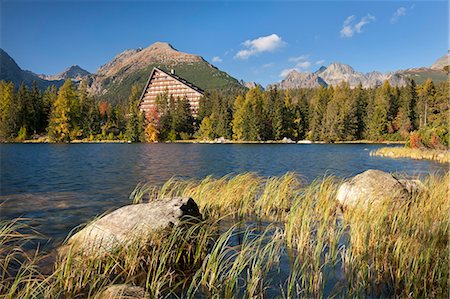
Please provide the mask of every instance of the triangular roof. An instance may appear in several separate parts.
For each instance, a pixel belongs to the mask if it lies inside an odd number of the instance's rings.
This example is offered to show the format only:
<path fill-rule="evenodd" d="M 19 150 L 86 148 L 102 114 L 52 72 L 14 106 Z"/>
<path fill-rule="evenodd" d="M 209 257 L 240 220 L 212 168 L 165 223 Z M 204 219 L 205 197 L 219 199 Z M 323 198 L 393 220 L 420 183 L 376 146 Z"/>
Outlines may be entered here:
<path fill-rule="evenodd" d="M 140 98 L 140 102 L 142 101 L 150 83 L 151 79 L 156 71 L 160 71 L 178 81 L 184 85 L 198 92 L 203 95 L 204 91 L 200 88 L 184 79 L 176 75 L 159 68 L 158 67 L 154 67 L 146 83 Z"/>

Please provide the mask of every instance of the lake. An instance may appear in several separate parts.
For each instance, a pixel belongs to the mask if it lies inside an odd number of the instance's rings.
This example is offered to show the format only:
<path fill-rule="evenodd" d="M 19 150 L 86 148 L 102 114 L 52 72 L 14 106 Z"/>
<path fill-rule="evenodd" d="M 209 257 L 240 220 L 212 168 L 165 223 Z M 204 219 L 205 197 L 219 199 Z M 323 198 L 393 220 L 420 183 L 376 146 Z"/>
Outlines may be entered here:
<path fill-rule="evenodd" d="M 54 244 L 63 240 L 70 231 L 77 226 L 108 210 L 130 203 L 129 195 L 139 182 L 147 182 L 158 185 L 175 176 L 185 178 L 202 178 L 209 175 L 220 176 L 232 173 L 255 172 L 262 176 L 276 176 L 291 171 L 298 173 L 308 182 L 328 174 L 346 178 L 372 168 L 392 172 L 401 172 L 411 176 L 422 176 L 432 173 L 444 173 L 448 165 L 423 160 L 395 159 L 369 156 L 370 151 L 387 145 L 365 144 L 0 144 L 1 163 L 0 202 L 2 202 L 0 219 L 23 217 L 33 219 L 33 226 Z"/>

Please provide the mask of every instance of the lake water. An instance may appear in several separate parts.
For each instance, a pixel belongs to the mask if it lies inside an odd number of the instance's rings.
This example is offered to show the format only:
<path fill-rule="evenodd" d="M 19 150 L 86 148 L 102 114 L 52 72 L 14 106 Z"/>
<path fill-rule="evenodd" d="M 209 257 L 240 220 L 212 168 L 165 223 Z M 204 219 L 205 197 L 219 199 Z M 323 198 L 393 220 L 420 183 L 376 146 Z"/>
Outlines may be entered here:
<path fill-rule="evenodd" d="M 392 172 L 401 172 L 411 176 L 422 176 L 432 173 L 444 173 L 448 165 L 427 161 L 419 161 L 407 159 L 393 159 L 369 156 L 370 151 L 386 145 L 360 144 L 155 144 L 0 144 L 0 168 L 1 172 L 0 191 L 0 219 L 23 217 L 33 219 L 33 226 L 51 240 L 49 244 L 54 244 L 64 239 L 73 228 L 108 210 L 130 203 L 129 194 L 139 182 L 148 182 L 158 185 L 175 176 L 187 178 L 202 178 L 209 175 L 220 176 L 232 173 L 255 172 L 263 176 L 275 176 L 291 171 L 298 172 L 307 182 L 330 173 L 345 178 L 372 168 Z"/>

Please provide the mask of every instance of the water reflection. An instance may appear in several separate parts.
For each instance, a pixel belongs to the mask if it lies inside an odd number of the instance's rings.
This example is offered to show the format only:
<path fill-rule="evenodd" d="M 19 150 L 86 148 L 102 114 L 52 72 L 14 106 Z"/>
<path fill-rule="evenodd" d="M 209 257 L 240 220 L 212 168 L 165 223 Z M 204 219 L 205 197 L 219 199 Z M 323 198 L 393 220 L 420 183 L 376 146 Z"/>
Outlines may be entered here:
<path fill-rule="evenodd" d="M 403 172 L 409 175 L 424 175 L 430 173 L 443 173 L 448 166 L 434 162 L 403 159 L 396 160 L 369 156 L 369 152 L 381 146 L 362 144 L 342 144 L 338 145 L 324 144 L 185 144 L 73 144 L 69 145 L 35 144 L 0 144 L 0 168 L 1 172 L 0 191 L 0 218 L 26 217 L 36 219 L 39 223 L 39 231 L 56 240 L 64 238 L 71 229 L 106 211 L 129 203 L 128 196 L 138 182 L 149 182 L 155 184 L 161 184 L 173 176 L 185 178 L 202 178 L 209 175 L 218 177 L 228 174 L 249 171 L 265 176 L 281 175 L 288 171 L 296 172 L 309 182 L 326 174 L 332 174 L 342 177 L 349 177 L 368 169 L 373 168 L 391 172 Z"/>

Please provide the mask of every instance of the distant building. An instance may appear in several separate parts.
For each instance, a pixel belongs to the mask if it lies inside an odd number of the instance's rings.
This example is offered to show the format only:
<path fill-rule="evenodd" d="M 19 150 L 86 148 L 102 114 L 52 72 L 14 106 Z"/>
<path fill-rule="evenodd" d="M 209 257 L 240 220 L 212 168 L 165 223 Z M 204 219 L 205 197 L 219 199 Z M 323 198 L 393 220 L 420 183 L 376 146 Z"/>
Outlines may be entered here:
<path fill-rule="evenodd" d="M 156 103 L 156 97 L 166 91 L 176 99 L 187 97 L 190 104 L 192 113 L 194 117 L 197 116 L 199 105 L 199 101 L 205 92 L 203 90 L 178 76 L 172 70 L 170 73 L 158 68 L 154 68 L 151 73 L 142 93 L 140 100 L 140 109 L 146 113 L 149 113 Z"/>

